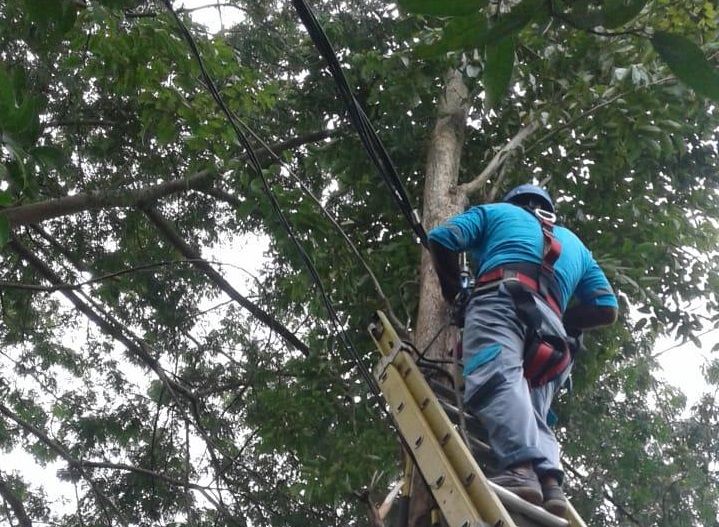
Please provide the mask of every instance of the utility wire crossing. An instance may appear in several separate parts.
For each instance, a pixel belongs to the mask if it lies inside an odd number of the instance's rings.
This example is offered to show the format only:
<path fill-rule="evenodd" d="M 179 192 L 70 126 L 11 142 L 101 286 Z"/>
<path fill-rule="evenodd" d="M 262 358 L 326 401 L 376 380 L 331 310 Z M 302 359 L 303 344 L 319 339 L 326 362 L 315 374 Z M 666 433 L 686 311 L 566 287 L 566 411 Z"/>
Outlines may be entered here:
<path fill-rule="evenodd" d="M 427 235 L 416 211 L 412 206 L 407 192 L 387 151 L 359 102 L 354 95 L 343 72 L 336 54 L 331 45 L 328 38 L 305 0 L 293 0 L 293 4 L 316 47 L 327 63 L 330 72 L 347 109 L 351 122 L 356 129 L 369 156 L 383 179 L 390 189 L 395 202 L 410 225 L 418 239 L 423 246 L 427 247 Z"/>

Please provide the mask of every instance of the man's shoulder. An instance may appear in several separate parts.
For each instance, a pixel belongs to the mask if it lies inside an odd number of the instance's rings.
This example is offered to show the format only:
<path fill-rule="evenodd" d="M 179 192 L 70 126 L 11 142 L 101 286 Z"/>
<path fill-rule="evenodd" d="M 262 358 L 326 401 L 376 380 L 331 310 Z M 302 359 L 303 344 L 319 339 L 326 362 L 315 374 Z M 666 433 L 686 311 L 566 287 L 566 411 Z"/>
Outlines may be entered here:
<path fill-rule="evenodd" d="M 498 203 L 491 203 L 474 206 L 469 210 L 475 209 L 478 211 L 483 211 L 490 215 L 521 215 L 525 212 L 522 208 L 509 203 L 500 202 Z"/>
<path fill-rule="evenodd" d="M 569 246 L 576 250 L 590 252 L 579 236 L 566 226 L 556 225 L 554 229 L 555 236 L 564 244 Z"/>

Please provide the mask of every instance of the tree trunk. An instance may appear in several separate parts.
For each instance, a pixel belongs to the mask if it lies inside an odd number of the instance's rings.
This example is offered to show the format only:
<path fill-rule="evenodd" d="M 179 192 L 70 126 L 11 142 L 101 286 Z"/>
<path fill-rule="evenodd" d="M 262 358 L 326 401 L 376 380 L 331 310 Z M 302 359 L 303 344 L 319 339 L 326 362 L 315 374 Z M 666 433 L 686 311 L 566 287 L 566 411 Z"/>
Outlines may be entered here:
<path fill-rule="evenodd" d="M 459 169 L 468 109 L 468 91 L 459 71 L 452 69 L 447 72 L 445 79 L 445 91 L 438 105 L 438 117 L 431 139 L 428 151 L 425 179 L 423 223 L 428 230 L 450 216 L 462 211 L 466 203 L 465 194 L 457 191 Z M 420 274 L 420 295 L 415 337 L 415 344 L 419 350 L 424 350 L 447 321 L 447 307 L 442 297 L 438 282 L 428 252 L 423 250 Z M 408 527 L 427 527 L 430 523 L 431 495 L 416 469 L 413 475 Z M 447 331 L 427 350 L 427 356 L 436 358 L 445 355 L 450 346 L 452 331 Z"/>
<path fill-rule="evenodd" d="M 468 109 L 468 93 L 460 72 L 456 70 L 450 70 L 446 75 L 445 92 L 438 105 L 438 119 L 432 134 L 428 152 L 425 180 L 423 218 L 423 224 L 429 230 L 447 218 L 462 211 L 467 203 L 465 194 L 457 191 L 459 169 Z M 420 274 L 420 294 L 415 343 L 419 349 L 424 349 L 447 320 L 447 311 L 428 252 L 423 250 Z M 445 349 L 441 342 L 436 342 L 429 350 L 427 356 L 436 358 L 444 353 Z"/>

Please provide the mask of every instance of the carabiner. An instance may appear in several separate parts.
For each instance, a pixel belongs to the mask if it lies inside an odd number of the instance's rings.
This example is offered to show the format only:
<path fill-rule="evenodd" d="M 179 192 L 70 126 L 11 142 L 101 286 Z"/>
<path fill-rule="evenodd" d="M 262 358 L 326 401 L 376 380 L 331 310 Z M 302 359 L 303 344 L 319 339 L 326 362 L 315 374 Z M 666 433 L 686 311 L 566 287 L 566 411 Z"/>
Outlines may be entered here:
<path fill-rule="evenodd" d="M 534 209 L 534 214 L 538 217 L 540 221 L 545 222 L 552 224 L 556 223 L 556 214 L 552 213 L 553 212 L 546 211 L 540 208 Z"/>

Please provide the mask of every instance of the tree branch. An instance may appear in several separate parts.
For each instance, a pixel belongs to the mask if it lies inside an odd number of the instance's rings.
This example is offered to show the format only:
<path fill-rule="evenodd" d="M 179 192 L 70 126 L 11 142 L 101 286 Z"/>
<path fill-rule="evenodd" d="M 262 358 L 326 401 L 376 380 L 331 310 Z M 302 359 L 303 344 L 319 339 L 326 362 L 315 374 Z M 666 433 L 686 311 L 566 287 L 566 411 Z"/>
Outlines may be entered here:
<path fill-rule="evenodd" d="M 622 92 L 606 100 L 601 102 L 581 113 L 560 126 L 549 132 L 541 137 L 535 142 L 525 149 L 526 154 L 532 151 L 539 145 L 556 135 L 562 131 L 570 127 L 577 122 L 591 115 L 597 111 L 628 95 L 631 92 L 661 84 L 677 79 L 673 76 L 668 76 L 654 81 L 634 89 Z"/>
<path fill-rule="evenodd" d="M 217 3 L 208 4 L 190 8 L 182 8 L 177 10 L 178 13 L 189 13 L 200 10 L 214 8 L 234 8 L 239 10 L 245 13 L 246 10 L 240 6 L 232 3 L 221 3 L 217 2 Z"/>
<path fill-rule="evenodd" d="M 141 207 L 152 203 L 163 197 L 193 189 L 196 190 L 208 187 L 218 174 L 213 170 L 207 169 L 182 179 L 172 180 L 138 189 L 106 189 L 57 198 L 1 209 L 0 216 L 8 219 L 12 225 L 23 225 L 37 223 L 51 219 L 88 210 L 124 207 Z M 272 146 L 265 146 L 256 150 L 259 156 L 269 156 L 271 152 L 276 153 L 326 139 L 338 135 L 343 129 L 323 130 L 292 138 L 278 143 Z"/>
<path fill-rule="evenodd" d="M 30 225 L 30 229 L 37 233 L 44 239 L 56 250 L 68 260 L 78 271 L 90 273 L 92 276 L 94 273 L 92 269 L 79 260 L 76 255 L 72 254 L 66 244 L 62 243 L 40 226 L 36 224 Z"/>
<path fill-rule="evenodd" d="M 176 486 L 183 487 L 188 486 L 193 489 L 201 491 L 206 491 L 209 487 L 186 481 L 177 479 L 167 475 L 159 473 L 155 471 L 141 467 L 120 463 L 115 463 L 100 461 L 90 461 L 82 460 L 77 463 L 83 467 L 101 469 L 109 469 L 126 471 L 144 475 L 157 479 Z M 215 506 L 217 502 L 212 501 Z"/>
<path fill-rule="evenodd" d="M 183 179 L 173 180 L 135 190 L 111 190 L 95 191 L 8 208 L 0 210 L 0 217 L 5 217 L 14 225 L 21 225 L 34 223 L 87 210 L 120 207 L 140 206 L 151 203 L 163 197 L 193 189 L 207 187 L 216 175 L 214 171 L 204 170 Z"/>
<path fill-rule="evenodd" d="M 192 489 L 197 490 L 219 511 L 226 517 L 231 518 L 232 516 L 227 510 L 225 506 L 219 503 L 209 492 L 209 487 L 200 485 L 189 481 L 189 463 L 188 466 L 188 472 L 184 481 L 179 480 L 157 472 L 139 467 L 120 463 L 120 464 L 105 462 L 82 461 L 83 465 L 93 468 L 101 468 L 127 471 L 145 475 L 158 479 L 170 484 L 187 489 Z M 186 425 L 186 434 L 189 434 L 189 430 Z"/>
<path fill-rule="evenodd" d="M 176 405 L 178 410 L 184 409 L 179 398 L 178 393 L 188 401 L 193 420 L 193 424 L 207 446 L 215 472 L 220 473 L 222 465 L 218 459 L 215 450 L 217 446 L 202 424 L 198 400 L 192 390 L 179 382 L 169 378 L 153 355 L 151 348 L 147 343 L 122 324 L 100 306 L 96 305 L 91 299 L 85 295 L 89 302 L 93 304 L 94 308 L 87 304 L 71 291 L 65 290 L 61 292 L 73 305 L 106 333 L 125 345 L 129 352 L 137 357 L 154 371 L 160 380 L 168 389 L 168 393 Z M 13 236 L 7 245 L 14 250 L 46 278 L 53 283 L 57 284 L 62 282 L 59 276 L 43 261 L 23 245 Z M 191 421 L 182 410 L 177 412 L 185 422 Z M 239 525 L 234 519 L 230 517 L 229 525 Z"/>
<path fill-rule="evenodd" d="M 116 122 L 99 119 L 78 119 L 76 120 L 60 120 L 47 122 L 42 125 L 43 129 L 49 128 L 72 127 L 74 126 L 79 127 L 83 126 L 96 127 L 107 127 L 116 126 Z"/>
<path fill-rule="evenodd" d="M 482 172 L 471 181 L 458 186 L 458 190 L 469 197 L 481 190 L 490 177 L 492 177 L 503 164 L 509 154 L 521 147 L 524 141 L 539 129 L 539 124 L 533 120 L 531 123 L 519 130 L 515 136 L 496 153 Z"/>
<path fill-rule="evenodd" d="M 111 279 L 127 274 L 151 270 L 163 267 L 193 263 L 193 260 L 184 259 L 182 260 L 174 260 L 151 263 L 129 268 L 99 276 L 82 282 L 74 283 L 64 283 L 48 286 L 37 284 L 4 281 L 0 281 L 0 289 L 19 289 L 43 292 L 55 292 L 65 290 L 78 290 L 85 286 Z M 213 262 L 222 265 L 226 265 L 219 262 Z"/>
<path fill-rule="evenodd" d="M 127 521 L 122 513 L 112 499 L 103 493 L 90 475 L 85 471 L 80 463 L 72 457 L 69 451 L 62 445 L 48 436 L 45 432 L 23 419 L 3 404 L 0 402 L 0 413 L 15 422 L 24 430 L 37 438 L 67 462 L 70 467 L 75 469 L 88 482 L 100 501 L 109 506 L 122 524 L 126 526 L 128 525 Z M 111 526 L 113 524 L 108 515 L 108 520 Z"/>
<path fill-rule="evenodd" d="M 29 517 L 21 500 L 13 491 L 5 480 L 0 475 L 0 496 L 9 504 L 12 509 L 14 514 L 18 521 L 20 527 L 32 527 L 32 522 Z"/>
<path fill-rule="evenodd" d="M 166 382 L 170 388 L 180 393 L 192 401 L 196 398 L 189 388 L 167 377 L 158 362 L 143 343 L 139 344 L 126 335 L 121 324 L 105 312 L 102 317 L 72 291 L 60 289 L 60 292 L 82 313 L 98 326 L 103 331 L 123 344 L 132 354 L 136 356 L 149 367 L 156 372 L 160 379 Z M 50 282 L 56 285 L 64 284 L 62 279 L 43 261 L 14 237 L 7 245 L 17 253 Z"/>
<path fill-rule="evenodd" d="M 643 527 L 643 524 L 630 512 L 623 507 L 610 493 L 603 489 L 602 493 L 604 498 L 608 500 L 612 504 L 633 523 L 639 527 Z M 576 477 L 581 480 L 586 480 L 586 477 L 584 476 L 569 463 L 566 458 L 562 458 L 562 464 Z"/>
<path fill-rule="evenodd" d="M 271 329 L 278 333 L 286 342 L 305 355 L 309 355 L 309 348 L 300 339 L 278 320 L 242 295 L 216 270 L 203 258 L 198 250 L 190 246 L 177 232 L 173 225 L 153 207 L 145 207 L 144 211 L 149 220 L 153 223 L 162 234 L 180 253 L 208 276 L 218 287 L 255 317 Z"/>
<path fill-rule="evenodd" d="M 268 157 L 280 160 L 278 154 L 284 151 L 302 146 L 340 135 L 344 132 L 344 128 L 337 128 L 333 129 L 327 129 L 309 133 L 305 135 L 299 136 L 271 145 L 264 143 L 254 151 L 259 158 Z M 242 159 L 246 159 L 246 155 L 242 155 Z"/>

